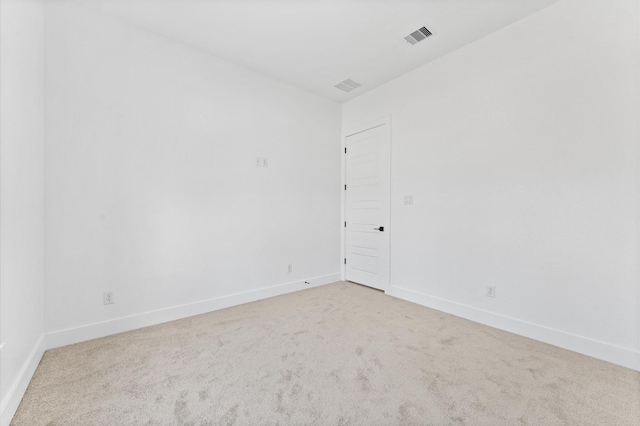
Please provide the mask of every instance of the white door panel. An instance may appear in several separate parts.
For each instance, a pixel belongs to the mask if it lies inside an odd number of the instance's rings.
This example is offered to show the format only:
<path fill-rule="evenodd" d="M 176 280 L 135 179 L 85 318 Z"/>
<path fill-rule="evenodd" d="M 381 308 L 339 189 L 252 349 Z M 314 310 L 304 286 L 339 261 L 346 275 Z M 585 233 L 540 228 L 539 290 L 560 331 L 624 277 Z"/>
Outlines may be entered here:
<path fill-rule="evenodd" d="M 374 275 L 378 275 L 378 257 L 376 252 L 371 255 L 357 254 L 353 254 L 350 260 L 352 264 L 351 268 L 359 271 L 368 272 Z"/>
<path fill-rule="evenodd" d="M 345 276 L 347 280 L 384 290 L 389 286 L 389 272 L 390 184 L 390 124 L 388 120 L 383 123 L 363 129 L 345 137 L 346 155 L 345 165 L 346 187 L 346 204 L 345 208 L 346 226 L 345 250 L 346 254 Z M 381 226 L 384 230 L 380 231 Z"/>

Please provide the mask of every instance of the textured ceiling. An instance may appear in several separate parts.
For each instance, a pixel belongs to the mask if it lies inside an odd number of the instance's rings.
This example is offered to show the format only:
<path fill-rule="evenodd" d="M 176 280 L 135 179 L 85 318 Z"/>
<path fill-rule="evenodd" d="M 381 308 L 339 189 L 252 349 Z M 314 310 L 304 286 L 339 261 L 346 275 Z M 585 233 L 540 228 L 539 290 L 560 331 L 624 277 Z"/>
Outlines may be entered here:
<path fill-rule="evenodd" d="M 348 100 L 529 15 L 558 0 L 276 0 L 93 0 L 90 6 L 144 29 L 180 42 L 338 102 Z M 413 46 L 405 41 L 403 37 L 425 25 L 435 35 Z M 333 86 L 348 77 L 363 85 L 347 94 Z"/>

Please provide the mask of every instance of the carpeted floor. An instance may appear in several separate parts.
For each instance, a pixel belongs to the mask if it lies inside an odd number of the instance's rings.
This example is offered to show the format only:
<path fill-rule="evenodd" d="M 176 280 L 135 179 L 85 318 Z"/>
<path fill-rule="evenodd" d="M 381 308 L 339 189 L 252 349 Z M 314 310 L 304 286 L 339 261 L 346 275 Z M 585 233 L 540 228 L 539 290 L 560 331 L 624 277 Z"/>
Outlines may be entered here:
<path fill-rule="evenodd" d="M 640 417 L 640 373 L 393 298 L 359 285 L 341 282 L 172 322 L 48 351 L 46 352 L 11 425 L 449 425 L 638 425 Z"/>

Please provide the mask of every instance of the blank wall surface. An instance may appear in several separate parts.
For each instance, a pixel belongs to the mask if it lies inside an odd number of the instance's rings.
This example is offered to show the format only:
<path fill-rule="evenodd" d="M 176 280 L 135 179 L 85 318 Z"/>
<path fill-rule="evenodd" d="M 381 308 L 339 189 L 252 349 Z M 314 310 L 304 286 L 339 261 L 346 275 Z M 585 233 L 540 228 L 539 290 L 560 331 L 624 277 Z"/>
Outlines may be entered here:
<path fill-rule="evenodd" d="M 392 168 L 391 281 L 399 295 L 455 313 L 640 369 L 638 269 L 638 60 L 638 3 L 632 0 L 608 2 L 565 0 L 343 105 L 343 126 L 349 127 L 386 114 L 392 115 Z M 485 297 L 485 286 L 496 286 L 496 299 Z M 414 195 L 414 206 L 403 206 L 403 195 Z"/>
<path fill-rule="evenodd" d="M 43 329 L 43 221 L 44 217 L 43 196 L 44 71 L 43 6 L 41 1 L 1 0 L 0 5 L 0 142 L 0 313 L 0 340 L 4 345 L 1 350 L 0 385 L 1 421 L 7 423 L 19 403 L 19 397 L 26 387 L 28 380 L 20 380 L 23 372 L 36 367 L 42 353 L 40 346 Z"/>
<path fill-rule="evenodd" d="M 47 331 L 54 331 L 228 295 L 297 280 L 339 273 L 339 150 L 340 110 L 338 105 L 172 41 L 82 9 L 50 4 L 47 10 L 46 44 L 47 72 L 46 229 Z M 115 304 L 104 307 L 101 300 L 103 291 L 115 291 Z M 268 158 L 268 167 L 255 167 L 256 156 Z M 293 272 L 287 273 L 287 264 L 293 264 Z"/>

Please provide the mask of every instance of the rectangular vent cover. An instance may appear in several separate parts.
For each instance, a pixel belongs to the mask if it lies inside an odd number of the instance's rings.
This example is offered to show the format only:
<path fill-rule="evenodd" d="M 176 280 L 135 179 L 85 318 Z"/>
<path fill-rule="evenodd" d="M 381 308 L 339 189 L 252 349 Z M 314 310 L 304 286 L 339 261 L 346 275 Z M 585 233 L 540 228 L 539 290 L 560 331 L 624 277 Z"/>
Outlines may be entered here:
<path fill-rule="evenodd" d="M 351 79 L 345 79 L 345 80 L 335 85 L 335 87 L 346 92 L 349 92 L 361 86 L 361 84 Z"/>
<path fill-rule="evenodd" d="M 414 45 L 419 42 L 432 35 L 432 34 L 426 27 L 422 27 L 409 35 L 405 37 L 405 40 L 412 45 Z"/>

